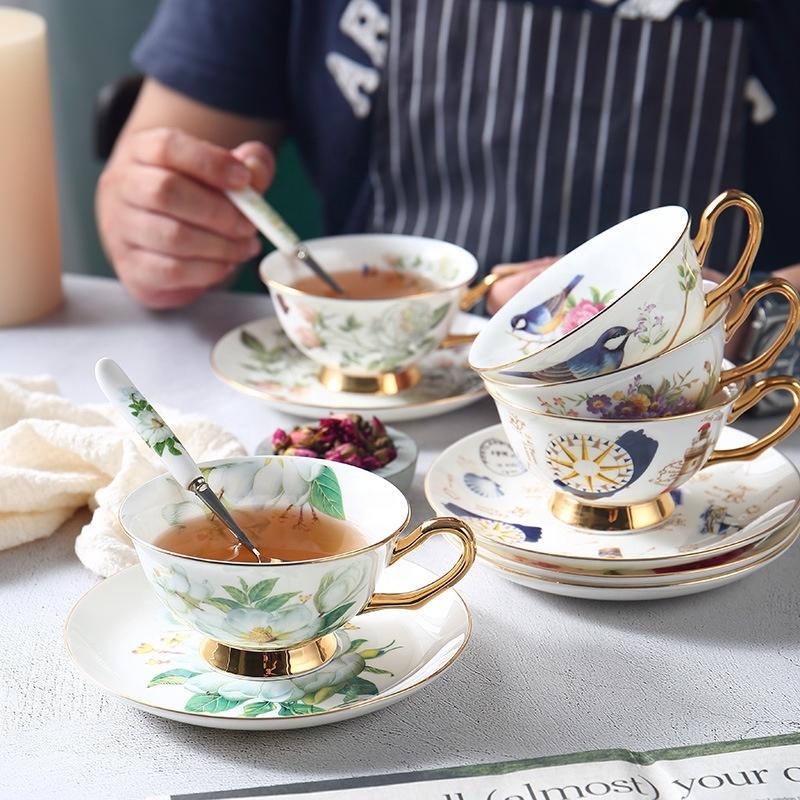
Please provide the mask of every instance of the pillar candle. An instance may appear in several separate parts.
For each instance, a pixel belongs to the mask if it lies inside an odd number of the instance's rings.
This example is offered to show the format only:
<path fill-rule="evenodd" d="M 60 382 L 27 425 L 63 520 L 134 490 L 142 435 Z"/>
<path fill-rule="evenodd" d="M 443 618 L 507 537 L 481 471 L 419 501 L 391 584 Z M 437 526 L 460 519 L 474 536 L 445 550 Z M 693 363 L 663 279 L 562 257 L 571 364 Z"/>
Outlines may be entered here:
<path fill-rule="evenodd" d="M 62 270 L 57 197 L 56 167 L 50 94 L 45 20 L 38 14 L 0 6 L 0 326 L 7 327 L 25 324 L 37 320 L 55 310 L 62 302 Z"/>

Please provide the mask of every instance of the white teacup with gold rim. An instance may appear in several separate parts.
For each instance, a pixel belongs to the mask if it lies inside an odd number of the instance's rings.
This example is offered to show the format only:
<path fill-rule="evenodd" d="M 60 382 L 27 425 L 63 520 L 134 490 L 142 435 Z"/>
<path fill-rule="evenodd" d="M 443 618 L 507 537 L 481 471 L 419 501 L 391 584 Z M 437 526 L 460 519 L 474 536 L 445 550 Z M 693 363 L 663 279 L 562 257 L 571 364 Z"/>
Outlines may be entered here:
<path fill-rule="evenodd" d="M 714 308 L 704 329 L 686 342 L 636 365 L 587 378 L 576 378 L 569 362 L 560 367 L 564 381 L 550 383 L 532 380 L 526 372 L 504 374 L 494 378 L 484 375 L 484 381 L 491 385 L 494 394 L 516 405 L 540 412 L 574 417 L 629 420 L 671 416 L 704 408 L 719 386 L 758 375 L 771 366 L 794 335 L 800 322 L 800 294 L 784 279 L 772 278 L 749 290 L 734 310 L 729 313 L 731 302 L 727 299 Z M 766 349 L 745 363 L 723 369 L 725 345 L 746 320 L 757 302 L 769 294 L 779 294 L 789 301 L 789 311 L 783 328 Z M 620 329 L 618 338 L 623 341 L 628 332 Z M 575 372 L 579 370 L 580 359 L 576 358 Z M 710 290 L 716 284 L 705 283 Z"/>
<path fill-rule="evenodd" d="M 259 274 L 273 296 L 277 318 L 290 340 L 303 354 L 320 365 L 319 381 L 329 390 L 392 394 L 414 385 L 421 378 L 417 363 L 436 348 L 471 342 L 475 335 L 450 335 L 454 319 L 460 310 L 468 310 L 497 278 L 489 276 L 471 291 L 468 287 L 478 272 L 476 257 L 457 245 L 423 237 L 386 234 L 358 234 L 315 239 L 307 242 L 315 258 L 346 292 L 339 296 L 301 262 L 276 251 L 262 259 Z"/>
<path fill-rule="evenodd" d="M 717 392 L 704 409 L 673 416 L 629 421 L 579 418 L 541 413 L 515 405 L 496 393 L 491 383 L 486 386 L 494 400 L 510 445 L 531 474 L 554 489 L 549 508 L 559 520 L 576 527 L 600 531 L 638 530 L 650 527 L 666 519 L 675 508 L 671 494 L 703 468 L 713 464 L 754 458 L 792 433 L 800 424 L 800 381 L 791 376 L 777 376 L 758 381 L 747 389 L 742 381 L 729 384 Z M 792 403 L 785 416 L 772 431 L 746 446 L 729 450 L 715 450 L 722 429 L 768 394 L 779 389 L 791 393 Z"/>
<path fill-rule="evenodd" d="M 217 669 L 253 678 L 287 677 L 314 669 L 339 654 L 342 644 L 336 632 L 359 614 L 380 609 L 415 609 L 459 582 L 476 557 L 473 533 L 465 523 L 452 517 L 434 517 L 403 536 L 411 512 L 405 496 L 388 481 L 358 467 L 316 459 L 286 456 L 229 458 L 200 465 L 206 480 L 270 563 L 260 563 L 224 529 L 192 492 L 185 490 L 169 475 L 160 476 L 135 489 L 120 506 L 120 521 L 133 542 L 151 588 L 175 617 L 204 636 L 200 656 Z M 441 534 L 460 544 L 460 557 L 447 571 L 427 585 L 393 593 L 379 593 L 375 587 L 385 569 L 431 537 Z"/>
<path fill-rule="evenodd" d="M 518 291 L 490 320 L 476 338 L 469 353 L 469 365 L 484 376 L 501 380 L 504 374 L 526 372 L 535 380 L 558 381 L 551 371 L 580 354 L 593 355 L 592 367 L 600 374 L 642 362 L 676 346 L 700 332 L 709 313 L 746 282 L 762 237 L 763 221 L 761 211 L 753 199 L 740 191 L 727 191 L 715 199 L 701 215 L 696 236 L 691 240 L 689 212 L 678 206 L 656 208 L 623 221 L 572 250 Z M 748 236 L 740 258 L 724 282 L 706 292 L 700 274 L 719 215 L 728 208 L 744 209 L 749 222 Z M 626 338 L 620 347 L 607 348 L 607 337 L 624 329 Z"/>

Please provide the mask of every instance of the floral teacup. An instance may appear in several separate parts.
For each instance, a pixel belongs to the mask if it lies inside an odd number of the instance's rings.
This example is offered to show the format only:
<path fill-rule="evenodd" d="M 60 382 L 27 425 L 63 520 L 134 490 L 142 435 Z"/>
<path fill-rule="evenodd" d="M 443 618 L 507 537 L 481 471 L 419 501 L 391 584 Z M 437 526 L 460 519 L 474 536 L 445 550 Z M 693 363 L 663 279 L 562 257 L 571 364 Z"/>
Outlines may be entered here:
<path fill-rule="evenodd" d="M 558 383 L 548 383 L 532 380 L 525 372 L 504 374 L 494 379 L 484 375 L 484 381 L 492 385 L 494 394 L 522 407 L 541 412 L 575 417 L 628 420 L 671 416 L 704 408 L 713 394 L 723 385 L 759 374 L 772 365 L 794 334 L 800 322 L 800 296 L 788 282 L 774 277 L 748 291 L 736 309 L 728 314 L 731 302 L 727 299 L 714 308 L 703 331 L 675 348 L 635 365 L 593 377 L 566 380 Z M 765 350 L 746 363 L 723 369 L 724 347 L 748 316 L 759 299 L 770 294 L 779 294 L 789 301 L 790 312 L 780 333 Z M 620 342 L 628 334 L 620 331 Z M 706 283 L 707 289 L 713 288 L 714 284 Z"/>
<path fill-rule="evenodd" d="M 496 313 L 478 335 L 469 353 L 470 366 L 483 375 L 502 380 L 502 375 L 524 372 L 539 382 L 564 381 L 564 366 L 570 359 L 583 355 L 580 378 L 640 363 L 682 343 L 701 331 L 710 312 L 746 282 L 762 235 L 763 222 L 760 207 L 746 194 L 732 190 L 717 197 L 703 212 L 695 239 L 689 237 L 689 212 L 678 206 L 659 207 L 633 217 L 595 236 L 566 255 L 523 287 Z M 730 206 L 743 208 L 749 219 L 749 235 L 739 260 L 724 282 L 706 292 L 700 274 L 719 214 Z"/>
<path fill-rule="evenodd" d="M 361 537 L 357 548 L 311 559 L 262 563 L 210 560 L 163 549 L 158 542 L 165 532 L 211 516 L 199 499 L 165 474 L 134 489 L 119 509 L 122 525 L 132 539 L 148 581 L 163 604 L 180 621 L 205 636 L 200 654 L 217 669 L 257 678 L 282 677 L 314 669 L 337 655 L 341 643 L 336 632 L 360 613 L 386 608 L 414 609 L 456 584 L 471 566 L 476 552 L 471 528 L 456 518 L 431 518 L 406 535 L 401 536 L 411 514 L 405 496 L 388 481 L 358 467 L 335 462 L 291 456 L 235 457 L 200 465 L 205 478 L 249 534 L 247 517 L 267 509 L 288 513 L 290 509 L 324 525 L 327 518 L 343 521 L 357 529 Z M 461 555 L 450 569 L 427 585 L 395 593 L 376 592 L 376 584 L 388 566 L 438 533 L 460 543 Z"/>
<path fill-rule="evenodd" d="M 489 278 L 475 290 L 466 289 L 477 273 L 477 261 L 469 252 L 453 244 L 423 237 L 383 234 L 362 234 L 309 240 L 308 246 L 314 257 L 334 279 L 346 270 L 363 269 L 366 274 L 387 271 L 417 276 L 425 281 L 426 289 L 386 299 L 357 299 L 347 296 L 322 296 L 297 288 L 296 284 L 310 274 L 306 265 L 275 251 L 261 262 L 260 275 L 272 294 L 278 319 L 287 336 L 302 353 L 321 366 L 319 380 L 330 390 L 391 394 L 414 385 L 421 378 L 416 364 L 437 347 L 470 342 L 475 336 L 453 338 L 449 335 L 454 318 L 460 310 L 468 310 L 491 285 Z"/>
<path fill-rule="evenodd" d="M 745 390 L 743 382 L 729 384 L 715 394 L 704 409 L 675 416 L 625 421 L 621 420 L 590 419 L 544 414 L 515 405 L 496 393 L 492 384 L 487 385 L 512 448 L 531 474 L 554 489 L 549 507 L 556 517 L 567 524 L 594 530 L 617 530 L 646 529 L 666 519 L 675 508 L 672 493 L 707 465 L 732 461 L 752 459 L 790 434 L 800 425 L 800 381 L 791 376 L 778 376 L 758 381 Z M 769 393 L 778 390 L 789 391 L 792 403 L 783 420 L 769 433 L 744 447 L 728 450 L 715 450 L 722 429 Z"/>

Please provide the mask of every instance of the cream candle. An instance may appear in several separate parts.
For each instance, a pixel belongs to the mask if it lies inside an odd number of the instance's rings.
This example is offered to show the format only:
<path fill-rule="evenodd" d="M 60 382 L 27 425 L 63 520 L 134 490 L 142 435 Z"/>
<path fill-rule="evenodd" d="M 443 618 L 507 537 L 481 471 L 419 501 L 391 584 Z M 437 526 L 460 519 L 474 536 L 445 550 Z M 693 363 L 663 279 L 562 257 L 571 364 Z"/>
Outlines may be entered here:
<path fill-rule="evenodd" d="M 61 262 L 55 156 L 50 95 L 45 20 L 35 13 L 5 7 L 0 9 L 0 326 L 8 327 L 32 322 L 55 310 L 62 303 Z"/>

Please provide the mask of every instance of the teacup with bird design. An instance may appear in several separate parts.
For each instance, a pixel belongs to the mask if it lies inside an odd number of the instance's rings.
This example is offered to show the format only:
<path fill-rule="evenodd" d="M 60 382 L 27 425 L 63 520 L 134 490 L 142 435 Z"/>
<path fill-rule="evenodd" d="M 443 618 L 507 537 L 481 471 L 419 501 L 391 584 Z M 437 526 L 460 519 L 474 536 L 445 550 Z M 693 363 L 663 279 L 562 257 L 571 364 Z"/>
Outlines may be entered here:
<path fill-rule="evenodd" d="M 680 206 L 664 206 L 634 216 L 593 237 L 565 255 L 521 289 L 489 320 L 470 348 L 469 365 L 488 379 L 502 380 L 524 373 L 541 382 L 557 382 L 615 370 L 641 363 L 682 344 L 702 330 L 710 315 L 747 281 L 763 233 L 762 211 L 751 197 L 733 189 L 720 195 L 703 210 L 694 239 L 690 238 L 689 212 Z M 728 208 L 744 208 L 749 224 L 748 236 L 737 263 L 723 282 L 709 289 L 699 277 L 719 215 Z M 571 359 L 588 363 L 566 371 L 564 367 Z"/>
<path fill-rule="evenodd" d="M 536 411 L 574 417 L 609 419 L 640 419 L 676 415 L 704 407 L 720 386 L 736 381 L 753 377 L 769 368 L 795 333 L 800 323 L 800 294 L 784 279 L 772 278 L 749 290 L 733 311 L 729 299 L 712 309 L 709 320 L 701 332 L 682 344 L 640 363 L 622 369 L 618 368 L 625 345 L 634 331 L 620 326 L 605 330 L 596 344 L 559 365 L 546 369 L 544 374 L 526 371 L 510 371 L 494 378 L 483 376 L 495 395 L 522 407 Z M 744 364 L 723 368 L 725 345 L 748 318 L 757 302 L 769 294 L 778 294 L 788 300 L 790 310 L 782 330 L 766 349 Z M 706 282 L 706 292 L 711 291 L 716 284 Z"/>
<path fill-rule="evenodd" d="M 495 385 L 487 382 L 487 391 L 493 398 L 510 445 L 529 473 L 554 489 L 549 503 L 551 512 L 564 523 L 589 530 L 641 530 L 659 524 L 675 510 L 674 493 L 700 470 L 713 464 L 751 460 L 792 433 L 800 424 L 800 381 L 791 376 L 775 376 L 758 381 L 746 389 L 744 381 L 733 382 L 720 388 L 702 409 L 670 416 L 630 420 L 576 417 L 545 413 L 520 406 L 498 392 Z M 715 449 L 722 429 L 773 391 L 789 391 L 792 402 L 781 422 L 770 432 L 740 449 Z"/>

